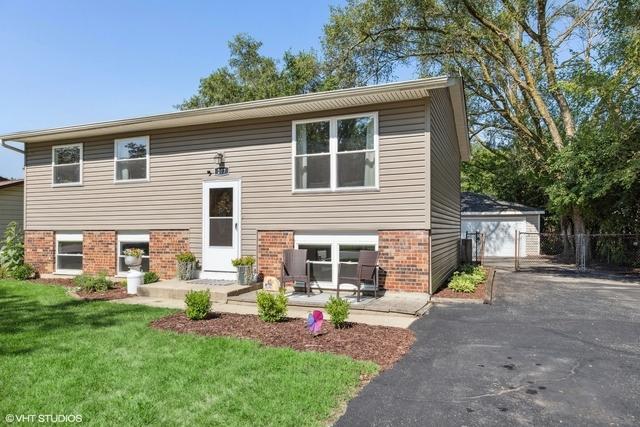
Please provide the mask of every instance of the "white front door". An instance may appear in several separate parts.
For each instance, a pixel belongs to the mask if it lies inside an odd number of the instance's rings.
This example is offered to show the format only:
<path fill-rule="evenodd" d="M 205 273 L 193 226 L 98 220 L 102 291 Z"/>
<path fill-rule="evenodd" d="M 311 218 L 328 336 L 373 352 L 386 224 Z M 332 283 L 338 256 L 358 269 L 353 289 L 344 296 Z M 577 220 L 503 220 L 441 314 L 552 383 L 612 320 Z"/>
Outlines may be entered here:
<path fill-rule="evenodd" d="M 231 260 L 238 257 L 240 253 L 240 181 L 230 181 L 212 181 L 203 183 L 203 228 L 202 277 L 216 279 L 235 279 L 235 269 L 232 265 Z"/>

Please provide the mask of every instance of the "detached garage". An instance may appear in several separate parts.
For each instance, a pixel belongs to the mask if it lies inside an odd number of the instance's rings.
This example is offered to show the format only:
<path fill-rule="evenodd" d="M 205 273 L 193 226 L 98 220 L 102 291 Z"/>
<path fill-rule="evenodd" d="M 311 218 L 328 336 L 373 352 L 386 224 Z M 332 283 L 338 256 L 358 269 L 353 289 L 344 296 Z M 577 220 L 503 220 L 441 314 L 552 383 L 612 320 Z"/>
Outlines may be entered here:
<path fill-rule="evenodd" d="M 515 203 L 500 201 L 488 196 L 476 193 L 464 192 L 461 195 L 461 237 L 466 239 L 467 233 L 483 233 L 485 237 L 484 257 L 515 257 L 515 245 L 516 231 L 523 233 L 540 233 L 540 215 L 545 214 L 543 210 Z M 537 234 L 524 234 L 521 238 L 520 256 L 537 255 L 540 251 L 540 240 Z"/>

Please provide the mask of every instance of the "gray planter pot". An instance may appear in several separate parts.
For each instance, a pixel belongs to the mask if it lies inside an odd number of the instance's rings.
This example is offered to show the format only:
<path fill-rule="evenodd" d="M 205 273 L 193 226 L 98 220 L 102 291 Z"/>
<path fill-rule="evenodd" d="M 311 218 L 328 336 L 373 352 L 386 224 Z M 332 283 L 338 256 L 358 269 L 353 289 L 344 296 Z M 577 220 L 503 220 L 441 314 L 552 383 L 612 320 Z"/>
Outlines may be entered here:
<path fill-rule="evenodd" d="M 196 268 L 196 262 L 177 262 L 177 278 L 180 280 L 191 280 L 194 276 Z"/>
<path fill-rule="evenodd" d="M 253 265 L 243 265 L 241 266 L 237 266 L 237 281 L 239 285 L 246 285 L 250 284 L 253 280 Z"/>
<path fill-rule="evenodd" d="M 142 263 L 142 258 L 140 257 L 129 256 L 125 256 L 124 263 L 131 269 L 129 270 L 139 271 Z"/>

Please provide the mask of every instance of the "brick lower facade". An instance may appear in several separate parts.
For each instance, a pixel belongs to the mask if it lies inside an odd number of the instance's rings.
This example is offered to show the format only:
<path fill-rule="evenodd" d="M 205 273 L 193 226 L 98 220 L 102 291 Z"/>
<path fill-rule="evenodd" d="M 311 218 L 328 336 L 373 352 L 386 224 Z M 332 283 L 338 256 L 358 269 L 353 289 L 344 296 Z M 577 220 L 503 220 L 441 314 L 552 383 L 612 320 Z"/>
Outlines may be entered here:
<path fill-rule="evenodd" d="M 25 258 L 25 262 L 34 266 L 37 272 L 41 274 L 47 274 L 55 272 L 55 233 L 52 231 L 24 231 Z"/>
<path fill-rule="evenodd" d="M 265 276 L 273 276 L 279 278 L 281 273 L 282 255 L 284 249 L 290 249 L 294 248 L 294 231 L 258 231 L 257 236 L 257 264 L 258 272 Z"/>
<path fill-rule="evenodd" d="M 176 276 L 176 262 L 175 257 L 177 253 L 190 250 L 188 234 L 188 230 L 150 230 L 149 235 L 149 252 L 150 270 L 156 272 L 163 279 L 169 279 Z M 115 276 L 117 272 L 117 231 L 83 231 L 83 272 L 90 274 L 105 272 L 110 276 Z M 50 274 L 55 273 L 56 240 L 54 231 L 27 231 L 25 233 L 25 262 L 33 265 L 39 274 Z"/>
<path fill-rule="evenodd" d="M 379 263 L 381 268 L 380 280 L 383 287 L 387 290 L 409 292 L 429 292 L 429 266 L 430 235 L 428 230 L 383 230 L 378 232 L 378 249 L 380 253 Z M 257 240 L 257 253 L 258 271 L 266 276 L 272 276 L 279 277 L 282 259 L 282 250 L 294 247 L 294 231 L 258 231 Z"/>
<path fill-rule="evenodd" d="M 384 277 L 383 282 L 385 289 L 398 291 L 419 292 L 428 292 L 430 277 L 429 273 L 430 235 L 428 230 L 386 230 L 378 232 L 378 249 L 380 253 L 379 263 Z"/>
<path fill-rule="evenodd" d="M 157 273 L 161 279 L 169 279 L 176 276 L 176 254 L 190 250 L 189 245 L 188 230 L 151 230 L 149 233 L 149 252 L 150 270 Z"/>
<path fill-rule="evenodd" d="M 85 231 L 83 234 L 83 272 L 89 274 L 105 273 L 110 276 L 114 276 L 117 271 L 117 236 L 115 231 Z"/>

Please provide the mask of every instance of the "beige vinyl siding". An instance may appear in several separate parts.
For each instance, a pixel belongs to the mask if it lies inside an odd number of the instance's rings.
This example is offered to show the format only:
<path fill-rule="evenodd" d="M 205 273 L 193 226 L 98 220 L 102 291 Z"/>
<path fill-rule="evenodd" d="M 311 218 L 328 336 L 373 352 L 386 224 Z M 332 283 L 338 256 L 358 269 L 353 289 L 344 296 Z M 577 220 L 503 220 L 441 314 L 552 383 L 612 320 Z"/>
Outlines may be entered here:
<path fill-rule="evenodd" d="M 12 221 L 16 221 L 21 229 L 23 225 L 23 184 L 18 184 L 5 187 L 0 187 L 0 236 L 2 236 L 7 225 Z"/>
<path fill-rule="evenodd" d="M 431 183 L 430 219 L 431 231 L 431 291 L 435 292 L 458 266 L 459 258 L 460 223 L 460 157 L 451 103 L 447 90 L 432 91 L 430 106 L 431 117 L 430 128 L 431 165 L 430 169 Z"/>
<path fill-rule="evenodd" d="M 214 154 L 224 150 L 226 164 L 230 171 L 229 179 L 240 178 L 242 197 L 242 253 L 255 254 L 257 229 L 331 230 L 424 229 L 426 222 L 426 188 L 425 99 L 414 101 L 303 115 L 156 131 L 150 133 L 150 157 L 149 182 L 133 183 L 114 183 L 113 139 L 141 134 L 122 134 L 85 140 L 27 144 L 26 172 L 28 183 L 27 228 L 33 230 L 86 230 L 113 229 L 120 230 L 189 229 L 191 249 L 199 256 L 201 252 L 202 216 L 202 182 L 210 179 L 205 171 L 215 169 Z M 380 174 L 379 191 L 304 193 L 292 193 L 292 120 L 371 111 L 377 111 L 379 115 Z M 51 146 L 63 142 L 84 142 L 83 186 L 51 188 Z"/>

